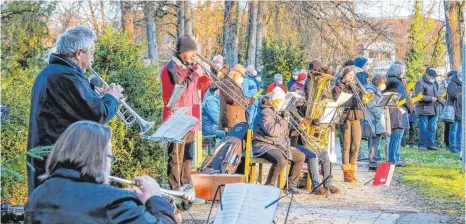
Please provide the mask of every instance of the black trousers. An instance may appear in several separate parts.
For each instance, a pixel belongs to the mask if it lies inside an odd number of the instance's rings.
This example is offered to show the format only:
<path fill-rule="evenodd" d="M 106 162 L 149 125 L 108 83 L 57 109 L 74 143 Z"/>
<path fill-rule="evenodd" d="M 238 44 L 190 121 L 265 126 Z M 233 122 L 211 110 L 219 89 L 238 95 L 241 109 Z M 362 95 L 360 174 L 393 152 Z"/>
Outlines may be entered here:
<path fill-rule="evenodd" d="M 408 131 L 405 130 L 402 141 L 401 145 L 404 146 L 408 145 L 413 146 L 415 146 L 416 145 L 415 140 L 415 133 L 416 123 L 414 122 L 409 122 L 409 127 Z"/>

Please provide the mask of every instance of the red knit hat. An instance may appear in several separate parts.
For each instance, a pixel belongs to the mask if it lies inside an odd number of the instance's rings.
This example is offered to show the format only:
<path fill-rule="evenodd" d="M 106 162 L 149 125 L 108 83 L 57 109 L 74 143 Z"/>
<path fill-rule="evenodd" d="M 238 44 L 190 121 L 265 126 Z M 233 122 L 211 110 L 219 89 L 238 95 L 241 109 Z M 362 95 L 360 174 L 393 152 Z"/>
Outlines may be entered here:
<path fill-rule="evenodd" d="M 307 73 L 302 72 L 301 71 L 298 75 L 297 81 L 305 80 L 307 75 L 305 74 Z"/>

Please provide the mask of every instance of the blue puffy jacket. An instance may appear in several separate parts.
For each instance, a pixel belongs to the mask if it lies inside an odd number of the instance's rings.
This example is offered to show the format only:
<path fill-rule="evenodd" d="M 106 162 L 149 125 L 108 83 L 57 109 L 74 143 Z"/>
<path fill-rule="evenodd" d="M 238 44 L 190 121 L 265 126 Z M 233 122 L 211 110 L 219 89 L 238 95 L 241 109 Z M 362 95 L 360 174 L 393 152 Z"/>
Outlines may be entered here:
<path fill-rule="evenodd" d="M 207 95 L 206 93 L 206 97 L 205 97 L 203 102 L 202 103 L 202 131 L 205 133 L 211 132 L 218 129 L 219 120 L 220 116 L 220 104 L 219 95 L 217 94 L 213 94 Z"/>

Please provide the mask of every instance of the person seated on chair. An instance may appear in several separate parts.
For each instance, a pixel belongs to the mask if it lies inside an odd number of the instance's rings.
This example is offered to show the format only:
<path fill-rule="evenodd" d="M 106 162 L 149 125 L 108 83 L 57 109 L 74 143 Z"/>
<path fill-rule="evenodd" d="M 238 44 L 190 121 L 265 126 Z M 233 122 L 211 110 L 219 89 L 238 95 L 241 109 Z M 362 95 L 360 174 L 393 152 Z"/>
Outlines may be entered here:
<path fill-rule="evenodd" d="M 286 167 L 289 161 L 291 161 L 290 173 L 288 179 L 288 188 L 294 191 L 297 184 L 302 167 L 305 159 L 305 155 L 295 148 L 290 146 L 288 135 L 289 135 L 289 115 L 286 113 L 279 115 L 277 110 L 282 103 L 285 97 L 285 93 L 282 88 L 276 87 L 270 94 L 262 99 L 261 111 L 258 113 L 254 122 L 254 133 L 252 145 L 254 157 L 258 158 L 262 158 L 273 164 L 270 169 L 266 182 L 266 185 L 276 185 L 277 180 L 281 171 Z"/>
<path fill-rule="evenodd" d="M 220 101 L 218 92 L 218 88 L 214 83 L 208 90 L 202 103 L 202 132 L 203 136 L 215 135 L 220 139 L 224 138 L 226 134 L 224 130 L 218 130 L 218 126 L 220 115 Z"/>
<path fill-rule="evenodd" d="M 112 152 L 111 135 L 111 129 L 103 125 L 90 121 L 79 121 L 70 125 L 58 139 L 48 157 L 45 169 L 45 174 L 40 177 L 44 182 L 32 192 L 28 199 L 25 210 L 25 223 L 176 223 L 173 206 L 161 196 L 161 190 L 159 184 L 152 178 L 148 176 L 138 176 L 133 179 L 141 183 L 140 187 L 133 186 L 129 189 L 121 189 L 109 185 L 110 170 L 115 159 Z"/>

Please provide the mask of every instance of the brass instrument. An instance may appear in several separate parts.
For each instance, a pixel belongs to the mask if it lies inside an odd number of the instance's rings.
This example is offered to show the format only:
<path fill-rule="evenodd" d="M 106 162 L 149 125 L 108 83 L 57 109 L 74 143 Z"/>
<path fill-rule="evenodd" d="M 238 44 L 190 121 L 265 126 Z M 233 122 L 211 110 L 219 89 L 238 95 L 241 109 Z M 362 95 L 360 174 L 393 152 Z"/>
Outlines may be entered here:
<path fill-rule="evenodd" d="M 195 198 L 195 192 L 192 186 L 188 185 L 184 185 L 182 186 L 181 186 L 179 191 L 171 190 L 169 190 L 161 188 L 161 192 L 163 196 L 168 197 L 174 199 L 174 202 L 177 208 L 181 210 L 186 210 L 190 208 Z M 137 181 L 131 180 L 127 180 L 122 178 L 111 176 L 109 176 L 109 179 L 113 182 L 131 185 L 137 186 L 141 188 L 143 186 Z"/>
<path fill-rule="evenodd" d="M 321 100 L 326 87 L 329 81 L 336 79 L 334 76 L 328 74 L 315 71 L 311 71 L 309 74 L 311 80 L 309 81 L 311 86 L 308 90 L 307 97 L 307 105 L 305 114 L 305 118 L 310 120 L 310 121 L 318 119 L 322 117 L 325 106 L 333 100 L 329 99 Z M 311 149 L 319 154 L 323 152 L 328 146 L 329 139 L 329 135 L 332 130 L 332 125 L 312 125 L 311 122 L 302 122 L 301 124 L 302 128 L 306 131 L 306 135 L 311 139 L 313 143 L 312 145 L 306 144 L 305 147 Z"/>
<path fill-rule="evenodd" d="M 354 83 L 352 82 L 349 83 L 349 84 L 353 93 L 354 97 L 356 97 L 357 102 L 359 106 L 360 107 L 361 107 L 364 117 L 368 123 L 373 133 L 375 133 L 375 128 L 371 120 L 372 119 L 369 119 L 368 113 L 366 109 L 366 107 L 363 102 L 358 92 L 356 92 L 357 89 Z M 360 89 L 364 92 L 366 90 L 362 89 Z M 358 79 L 356 78 L 355 78 L 356 80 Z M 358 81 L 357 81 L 358 83 L 360 82 Z M 364 98 L 364 95 L 363 96 Z"/>
<path fill-rule="evenodd" d="M 363 104 L 367 104 L 371 102 L 375 97 L 375 93 L 370 93 L 366 91 L 366 90 L 357 77 L 355 77 L 354 80 L 356 84 L 357 85 L 359 86 L 363 94 L 362 93 L 362 97 L 361 101 Z"/>
<path fill-rule="evenodd" d="M 125 110 L 123 112 L 118 109 L 117 113 L 117 117 L 125 123 L 125 125 L 126 125 L 130 126 L 136 122 L 140 127 L 141 131 L 140 134 L 142 135 L 143 134 L 152 128 L 154 124 L 154 122 L 149 122 L 145 120 L 139 115 L 126 103 L 124 99 L 120 99 L 119 102 Z M 93 74 L 105 87 L 109 86 L 107 82 L 95 71 L 92 68 L 88 68 Z M 103 96 L 103 93 L 96 89 L 95 92 L 99 95 Z"/>

